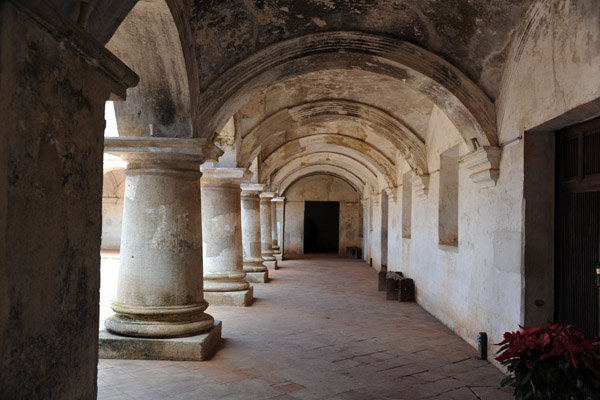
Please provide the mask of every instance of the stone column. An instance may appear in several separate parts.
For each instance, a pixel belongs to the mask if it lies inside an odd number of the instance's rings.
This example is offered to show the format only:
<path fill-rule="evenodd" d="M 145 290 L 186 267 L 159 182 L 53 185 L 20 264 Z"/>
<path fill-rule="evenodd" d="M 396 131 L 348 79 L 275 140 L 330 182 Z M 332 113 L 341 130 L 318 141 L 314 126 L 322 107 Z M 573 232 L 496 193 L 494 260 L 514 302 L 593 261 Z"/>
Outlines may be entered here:
<path fill-rule="evenodd" d="M 246 273 L 246 281 L 256 283 L 264 283 L 268 282 L 268 268 L 264 265 L 264 261 L 261 255 L 261 232 L 259 194 L 264 190 L 265 184 L 242 183 L 241 186 L 241 205 L 242 227 L 243 261 L 243 269 Z"/>
<path fill-rule="evenodd" d="M 369 240 L 370 242 L 369 233 L 369 226 L 370 222 L 369 217 L 369 199 L 361 199 L 360 201 L 362 206 L 363 220 L 363 244 L 362 242 L 363 250 L 363 260 L 369 262 Z"/>
<path fill-rule="evenodd" d="M 275 196 L 271 201 L 271 237 L 272 241 L 273 255 L 275 256 L 280 253 L 280 249 L 278 241 L 277 232 L 276 204 L 274 202 L 278 193 L 274 192 Z"/>
<path fill-rule="evenodd" d="M 140 138 L 105 138 L 105 151 L 120 156 L 128 162 L 126 173 L 126 184 L 121 245 L 121 257 L 116 300 L 111 306 L 117 314 L 107 319 L 106 326 L 109 331 L 118 335 L 152 338 L 188 336 L 203 333 L 195 342 L 198 359 L 202 359 L 218 341 L 220 334 L 220 322 L 215 323 L 214 318 L 204 312 L 208 305 L 203 296 L 200 188 L 200 176 L 199 165 L 214 148 L 202 139 Z M 162 345 L 155 341 L 149 356 L 139 339 L 132 343 L 129 349 L 123 348 L 123 358 L 169 358 L 168 352 L 172 350 L 173 342 Z M 109 356 L 114 356 L 115 345 L 105 344 Z M 183 342 L 189 343 L 195 340 L 187 338 Z M 101 339 L 101 357 L 103 343 Z"/>
<path fill-rule="evenodd" d="M 271 214 L 271 200 L 275 197 L 276 193 L 272 192 L 264 192 L 260 194 L 260 209 L 261 231 L 261 255 L 264 261 L 264 265 L 271 269 L 277 269 L 277 262 L 273 254 L 272 241 Z"/>
<path fill-rule="evenodd" d="M 284 207 L 285 197 L 274 197 L 271 204 L 272 210 L 273 243 L 274 255 L 278 261 L 282 261 L 283 255 L 283 233 L 284 223 L 283 219 L 284 215 Z"/>
<path fill-rule="evenodd" d="M 248 306 L 252 301 L 253 297 L 253 289 L 245 279 L 246 274 L 243 270 L 240 193 L 240 183 L 249 178 L 249 170 L 242 168 L 217 168 L 206 164 L 201 167 L 202 176 L 201 181 L 202 221 L 203 260 L 204 264 L 204 295 L 209 304 L 216 305 Z"/>

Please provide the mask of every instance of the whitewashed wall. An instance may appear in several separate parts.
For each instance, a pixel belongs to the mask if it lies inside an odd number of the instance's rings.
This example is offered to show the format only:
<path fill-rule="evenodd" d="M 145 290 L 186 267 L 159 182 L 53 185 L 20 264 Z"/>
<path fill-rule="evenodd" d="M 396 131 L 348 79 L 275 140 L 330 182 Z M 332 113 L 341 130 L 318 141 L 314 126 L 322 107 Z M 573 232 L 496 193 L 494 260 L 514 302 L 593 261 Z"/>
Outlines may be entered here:
<path fill-rule="evenodd" d="M 527 282 L 523 269 L 523 251 L 526 241 L 524 229 L 524 153 L 522 141 L 503 150 L 500 168 L 500 177 L 495 187 L 480 189 L 472 181 L 466 168 L 459 166 L 459 187 L 458 246 L 438 245 L 439 154 L 460 143 L 460 156 L 468 151 L 455 127 L 441 111 L 433 108 L 426 139 L 429 170 L 431 174 L 427 199 L 412 198 L 412 238 L 402 238 L 402 196 L 390 200 L 388 269 L 401 271 L 415 280 L 417 300 L 423 307 L 475 347 L 477 332 L 484 331 L 489 335 L 489 355 L 498 350 L 491 345 L 498 342 L 505 331 L 518 329 L 525 319 L 524 295 L 527 285 L 535 285 L 539 282 Z M 530 30 L 517 35 L 505 71 L 499 97 L 496 102 L 501 143 L 516 133 L 527 136 L 526 132 L 583 105 L 588 118 L 600 114 L 597 100 L 600 94 L 600 2 L 593 0 L 570 1 L 564 0 L 547 0 L 535 4 L 525 23 L 531 22 Z M 375 228 L 369 244 L 374 266 L 379 267 L 377 222 L 380 206 L 375 205 L 373 211 Z M 553 304 L 553 299 L 548 297 L 545 304 Z M 566 119 L 576 122 L 577 115 Z"/>

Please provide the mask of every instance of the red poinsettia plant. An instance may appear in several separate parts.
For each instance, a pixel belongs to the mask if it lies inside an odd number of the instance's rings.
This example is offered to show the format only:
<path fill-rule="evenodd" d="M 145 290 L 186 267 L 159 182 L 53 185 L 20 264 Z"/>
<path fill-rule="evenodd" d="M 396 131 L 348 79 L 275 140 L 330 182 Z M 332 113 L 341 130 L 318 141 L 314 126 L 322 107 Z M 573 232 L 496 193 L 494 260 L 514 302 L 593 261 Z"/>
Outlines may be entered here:
<path fill-rule="evenodd" d="M 592 393 L 600 389 L 600 338 L 572 328 L 571 325 L 563 326 L 557 323 L 549 322 L 542 328 L 523 328 L 519 331 L 505 333 L 503 341 L 496 345 L 501 346 L 495 359 L 508 368 L 508 375 L 502 380 L 502 386 L 511 386 L 515 388 L 514 395 L 517 400 L 540 399 L 589 399 Z"/>

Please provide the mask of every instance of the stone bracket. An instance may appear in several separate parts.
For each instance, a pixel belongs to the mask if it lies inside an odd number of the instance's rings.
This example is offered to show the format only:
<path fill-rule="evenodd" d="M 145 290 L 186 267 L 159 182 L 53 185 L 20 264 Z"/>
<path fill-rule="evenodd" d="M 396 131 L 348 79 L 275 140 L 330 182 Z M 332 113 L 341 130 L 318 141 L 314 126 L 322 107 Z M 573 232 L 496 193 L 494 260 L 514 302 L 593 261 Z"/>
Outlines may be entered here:
<path fill-rule="evenodd" d="M 385 188 L 384 190 L 389 199 L 395 202 L 397 200 L 398 192 L 399 192 L 398 187 L 387 187 L 389 188 Z"/>
<path fill-rule="evenodd" d="M 416 195 L 420 199 L 427 199 L 428 194 L 430 175 L 417 175 L 413 176 L 412 181 L 412 185 Z"/>
<path fill-rule="evenodd" d="M 475 184 L 480 188 L 487 188 L 495 186 L 499 176 L 499 168 L 502 151 L 502 147 L 491 146 L 487 146 L 478 149 L 462 157 L 461 160 L 462 164 L 470 171 L 470 177 Z"/>

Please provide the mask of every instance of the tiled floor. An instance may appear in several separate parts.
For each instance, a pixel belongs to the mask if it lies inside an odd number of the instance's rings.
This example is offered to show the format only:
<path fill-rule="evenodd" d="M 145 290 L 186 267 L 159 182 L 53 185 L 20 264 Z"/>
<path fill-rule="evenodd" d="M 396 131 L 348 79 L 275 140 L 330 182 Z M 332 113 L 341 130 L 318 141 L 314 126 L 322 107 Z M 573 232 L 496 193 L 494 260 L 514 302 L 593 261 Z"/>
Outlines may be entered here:
<path fill-rule="evenodd" d="M 464 342 L 416 304 L 386 301 L 384 292 L 377 292 L 377 273 L 363 262 L 330 257 L 284 261 L 280 270 L 270 272 L 273 280 L 267 284 L 255 284 L 255 303 L 247 308 L 209 307 L 208 312 L 223 323 L 223 339 L 220 348 L 211 360 L 203 362 L 101 360 L 99 364 L 99 399 L 337 399 L 510 399 L 511 390 L 498 388 L 503 375 L 489 363 L 475 359 L 475 350 Z M 114 292 L 108 285 L 114 281 L 104 276 L 116 268 L 103 268 L 103 295 Z M 104 298 L 103 309 L 109 303 Z"/>

